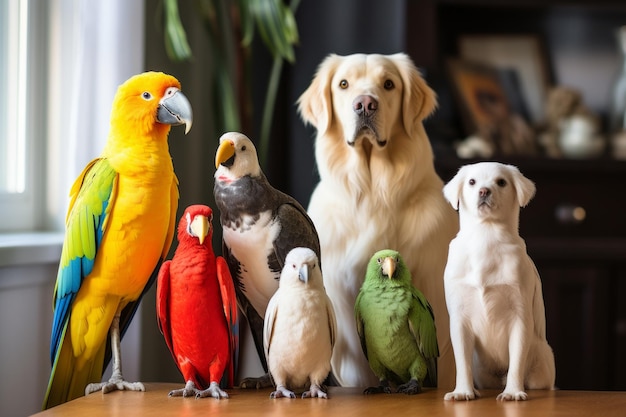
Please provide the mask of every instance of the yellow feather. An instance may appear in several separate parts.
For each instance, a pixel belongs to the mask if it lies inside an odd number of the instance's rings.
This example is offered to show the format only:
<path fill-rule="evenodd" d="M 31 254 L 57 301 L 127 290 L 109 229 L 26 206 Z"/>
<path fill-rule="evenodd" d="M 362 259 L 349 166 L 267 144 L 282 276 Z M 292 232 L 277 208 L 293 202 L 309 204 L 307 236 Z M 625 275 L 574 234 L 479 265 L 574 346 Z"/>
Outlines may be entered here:
<path fill-rule="evenodd" d="M 49 407 L 83 394 L 86 383 L 100 381 L 108 332 L 114 315 L 119 312 L 130 302 L 139 298 L 159 260 L 167 255 L 174 235 L 178 196 L 177 182 L 167 142 L 170 126 L 155 120 L 160 99 L 170 87 L 181 88 L 175 77 L 160 73 L 144 73 L 130 79 L 119 88 L 114 99 L 109 136 L 100 158 L 91 162 L 79 176 L 72 187 L 70 206 L 67 219 L 76 216 L 80 227 L 69 227 L 60 265 L 67 265 L 71 256 L 95 256 L 92 272 L 83 281 L 71 307 L 70 318 L 55 361 L 44 406 Z M 81 210 L 82 199 L 102 201 L 103 195 L 81 195 L 81 187 L 91 181 L 98 181 L 98 172 L 91 169 L 103 158 L 116 174 L 102 226 L 105 231 L 96 254 L 93 216 L 102 214 Z"/>

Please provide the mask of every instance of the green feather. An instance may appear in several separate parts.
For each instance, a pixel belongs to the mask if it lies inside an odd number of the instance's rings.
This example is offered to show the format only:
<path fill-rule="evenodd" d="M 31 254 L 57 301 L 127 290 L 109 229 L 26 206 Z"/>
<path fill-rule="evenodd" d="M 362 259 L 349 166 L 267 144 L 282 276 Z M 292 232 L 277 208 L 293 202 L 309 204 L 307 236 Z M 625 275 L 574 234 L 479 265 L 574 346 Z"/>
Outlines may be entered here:
<path fill-rule="evenodd" d="M 369 262 L 364 282 L 357 297 L 355 305 L 355 314 L 357 329 L 363 350 L 373 371 L 381 381 L 390 381 L 400 385 L 415 379 L 421 384 L 428 375 L 430 381 L 436 382 L 436 357 L 439 355 L 433 311 L 424 295 L 412 285 L 411 274 L 399 253 L 392 250 L 384 250 L 376 253 Z M 391 277 L 383 274 L 383 265 L 386 258 L 392 259 L 395 270 Z"/>

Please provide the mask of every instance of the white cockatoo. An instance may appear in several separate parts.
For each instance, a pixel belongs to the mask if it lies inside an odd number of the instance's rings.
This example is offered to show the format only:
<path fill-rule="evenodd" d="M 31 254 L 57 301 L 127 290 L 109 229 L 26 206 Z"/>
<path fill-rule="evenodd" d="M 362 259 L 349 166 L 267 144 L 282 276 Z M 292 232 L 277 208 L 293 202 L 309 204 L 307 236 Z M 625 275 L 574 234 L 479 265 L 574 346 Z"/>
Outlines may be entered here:
<path fill-rule="evenodd" d="M 311 386 L 302 394 L 302 398 L 311 397 L 327 398 L 327 394 L 322 385 L 331 370 L 331 359 L 336 331 L 336 319 L 332 304 L 324 288 L 322 274 L 318 258 L 314 251 L 308 248 L 299 247 L 291 250 L 287 255 L 280 279 L 279 288 L 270 300 L 266 312 L 264 323 L 264 347 L 270 374 L 276 386 L 276 391 L 271 393 L 271 398 L 287 397 L 295 399 L 295 393 L 289 389 Z"/>

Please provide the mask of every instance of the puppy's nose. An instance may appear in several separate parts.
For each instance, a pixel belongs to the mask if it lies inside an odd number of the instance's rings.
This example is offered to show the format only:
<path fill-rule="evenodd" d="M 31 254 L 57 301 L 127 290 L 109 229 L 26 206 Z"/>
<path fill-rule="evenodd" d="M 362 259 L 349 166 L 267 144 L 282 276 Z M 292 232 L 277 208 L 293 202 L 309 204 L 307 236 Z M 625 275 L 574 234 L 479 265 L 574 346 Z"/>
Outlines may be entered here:
<path fill-rule="evenodd" d="M 369 95 L 358 95 L 354 100 L 352 104 L 354 112 L 358 115 L 370 116 L 377 111 L 378 104 L 377 100 L 373 97 Z"/>
<path fill-rule="evenodd" d="M 486 197 L 488 197 L 491 193 L 490 189 L 485 187 L 481 187 L 479 190 L 479 196 L 483 198 Z"/>

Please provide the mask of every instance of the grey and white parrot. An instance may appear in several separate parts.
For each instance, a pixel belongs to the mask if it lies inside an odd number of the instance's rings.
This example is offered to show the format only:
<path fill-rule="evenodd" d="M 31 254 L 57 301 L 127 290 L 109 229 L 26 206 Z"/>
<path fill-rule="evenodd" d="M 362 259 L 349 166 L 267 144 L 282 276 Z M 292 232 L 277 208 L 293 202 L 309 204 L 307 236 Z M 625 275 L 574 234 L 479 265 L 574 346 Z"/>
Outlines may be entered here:
<path fill-rule="evenodd" d="M 263 347 L 263 322 L 268 302 L 278 288 L 280 275 L 287 255 L 294 247 L 307 247 L 312 249 L 319 258 L 320 252 L 319 238 L 313 223 L 300 203 L 292 197 L 274 188 L 268 181 L 261 169 L 254 144 L 247 136 L 236 132 L 229 132 L 221 136 L 215 159 L 216 167 L 214 193 L 216 205 L 220 212 L 220 220 L 223 231 L 222 253 L 228 264 L 234 281 L 239 305 L 248 322 L 262 366 L 268 372 Z M 271 386 L 269 375 L 259 378 L 246 378 L 241 382 L 242 387 L 264 387 Z"/>
<path fill-rule="evenodd" d="M 336 319 L 332 304 L 324 289 L 322 274 L 317 255 L 310 248 L 294 248 L 287 256 L 280 280 L 279 288 L 270 300 L 265 316 L 264 331 L 264 346 L 270 372 L 277 389 L 270 394 L 271 398 L 296 398 L 292 389 L 309 386 L 309 390 L 302 394 L 302 398 L 311 397 L 327 398 L 327 394 L 322 384 L 331 370 L 331 359 L 336 331 Z"/>

